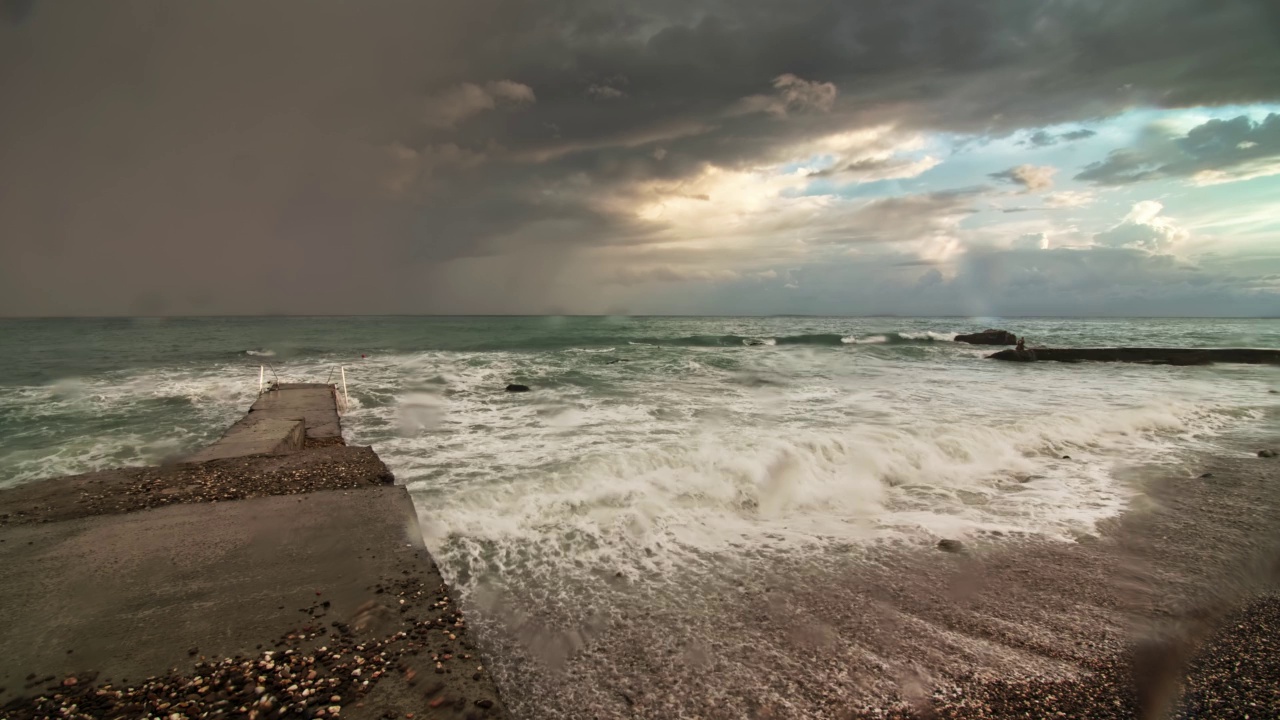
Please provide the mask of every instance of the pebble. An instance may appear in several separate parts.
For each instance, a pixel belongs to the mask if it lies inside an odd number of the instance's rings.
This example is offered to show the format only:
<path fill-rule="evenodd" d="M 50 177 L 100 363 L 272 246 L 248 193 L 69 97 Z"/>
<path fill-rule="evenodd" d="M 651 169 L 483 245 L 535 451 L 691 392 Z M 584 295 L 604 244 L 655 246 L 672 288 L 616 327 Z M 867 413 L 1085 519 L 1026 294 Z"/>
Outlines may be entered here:
<path fill-rule="evenodd" d="M 405 660 L 425 649 L 422 645 L 437 619 L 421 619 L 410 612 L 396 615 L 400 623 L 386 634 L 356 642 L 349 628 L 337 622 L 331 624 L 334 632 L 308 625 L 283 634 L 272 649 L 246 657 L 198 657 L 185 675 L 176 668 L 166 675 L 150 677 L 133 686 L 94 683 L 98 675 L 84 672 L 58 680 L 59 694 L 19 698 L 7 705 L 0 717 L 45 718 L 149 717 L 184 720 L 205 717 L 245 717 L 260 720 L 288 717 L 339 718 L 343 707 L 358 706 L 380 679 L 393 672 L 413 681 L 414 670 L 405 667 Z M 443 584 L 434 592 L 423 587 L 419 577 L 408 576 L 386 585 L 406 600 L 406 610 L 424 609 L 445 595 Z M 307 640 L 328 634 L 328 643 L 313 650 Z M 40 681 L 47 685 L 56 681 L 52 675 Z M 441 660 L 437 672 L 446 673 Z M 449 660 L 453 653 L 440 654 Z M 482 677 L 479 666 L 475 678 Z"/>

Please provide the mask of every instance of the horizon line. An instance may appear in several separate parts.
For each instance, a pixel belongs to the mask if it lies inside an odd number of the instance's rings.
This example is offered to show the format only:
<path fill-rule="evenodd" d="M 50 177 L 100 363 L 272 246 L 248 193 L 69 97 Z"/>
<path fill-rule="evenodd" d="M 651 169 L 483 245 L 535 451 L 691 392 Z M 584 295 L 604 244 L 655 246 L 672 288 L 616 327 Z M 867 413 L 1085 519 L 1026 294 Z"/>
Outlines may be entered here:
<path fill-rule="evenodd" d="M 1130 319 L 1271 320 L 1280 319 L 1280 315 L 1053 315 L 1046 314 L 1024 315 L 973 315 L 876 313 L 868 314 L 781 313 L 761 314 L 657 314 L 599 313 L 356 313 L 347 314 L 264 313 L 260 314 L 102 315 L 0 315 L 0 320 L 90 320 L 183 319 L 324 318 L 552 318 L 559 317 L 582 318 L 734 318 L 751 319 L 796 318 L 869 319 L 877 318 L 920 319 L 932 318 L 941 319 Z"/>

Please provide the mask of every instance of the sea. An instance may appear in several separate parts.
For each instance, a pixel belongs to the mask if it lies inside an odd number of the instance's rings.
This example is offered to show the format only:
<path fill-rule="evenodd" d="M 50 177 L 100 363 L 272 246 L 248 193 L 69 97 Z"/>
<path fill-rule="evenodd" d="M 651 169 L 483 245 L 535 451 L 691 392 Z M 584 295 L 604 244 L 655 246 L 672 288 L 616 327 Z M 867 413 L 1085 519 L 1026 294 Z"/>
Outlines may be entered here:
<path fill-rule="evenodd" d="M 706 619 L 717 611 L 694 599 L 706 588 L 743 586 L 743 578 L 780 562 L 821 569 L 831 556 L 887 547 L 930 549 L 941 539 L 1033 537 L 1061 543 L 1081 542 L 1135 501 L 1137 479 L 1165 473 L 1194 473 L 1207 456 L 1250 454 L 1280 431 L 1280 367 L 1236 365 L 1185 367 L 1115 364 L 1005 363 L 985 359 L 995 348 L 953 342 L 956 334 L 998 326 L 1025 337 L 1029 346 L 1280 347 L 1280 319 L 562 317 L 272 317 L 0 320 L 0 488 L 104 468 L 165 462 L 213 441 L 252 404 L 262 382 L 336 382 L 349 399 L 343 422 L 347 443 L 372 446 L 414 497 L 426 542 L 446 577 L 475 611 L 482 635 L 510 661 L 495 668 L 522 716 L 556 716 L 609 694 L 624 711 L 645 688 L 598 690 L 646 673 L 621 641 L 678 632 L 709 663 L 733 631 L 732 648 L 751 647 L 752 630 Z M 508 383 L 529 385 L 529 393 L 506 393 Z"/>

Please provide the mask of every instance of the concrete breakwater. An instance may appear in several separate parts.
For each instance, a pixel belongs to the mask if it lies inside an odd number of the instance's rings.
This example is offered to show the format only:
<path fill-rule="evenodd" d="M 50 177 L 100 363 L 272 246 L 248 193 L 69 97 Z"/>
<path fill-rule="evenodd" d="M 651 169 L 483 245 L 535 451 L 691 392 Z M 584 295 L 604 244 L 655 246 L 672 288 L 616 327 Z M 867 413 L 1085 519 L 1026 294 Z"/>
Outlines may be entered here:
<path fill-rule="evenodd" d="M 986 357 L 999 360 L 1029 362 L 1033 361 L 1080 362 L 1118 362 L 1175 365 L 1200 365 L 1216 363 L 1271 364 L 1280 364 L 1280 350 L 1265 349 L 1199 348 L 1050 348 L 1036 347 L 1022 350 L 1010 349 L 1000 351 Z"/>
<path fill-rule="evenodd" d="M 36 482 L 0 492 L 0 626 L 5 628 L 0 659 L 0 716 L 8 718 L 70 717 L 75 718 L 493 718 L 507 715 L 461 610 L 424 546 L 413 502 L 371 448 L 344 445 L 334 389 L 327 385 L 279 385 L 261 396 L 251 411 L 215 444 L 174 465 L 119 469 Z"/>

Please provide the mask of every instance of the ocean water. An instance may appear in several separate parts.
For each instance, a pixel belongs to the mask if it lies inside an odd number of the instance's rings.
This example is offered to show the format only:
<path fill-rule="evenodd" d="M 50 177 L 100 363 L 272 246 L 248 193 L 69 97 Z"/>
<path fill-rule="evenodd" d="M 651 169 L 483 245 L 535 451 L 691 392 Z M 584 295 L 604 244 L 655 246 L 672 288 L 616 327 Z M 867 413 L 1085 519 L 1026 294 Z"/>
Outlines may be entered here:
<path fill-rule="evenodd" d="M 554 715 L 604 681 L 581 668 L 571 676 L 556 673 L 578 653 L 591 652 L 618 676 L 636 672 L 606 640 L 613 627 L 644 628 L 648 610 L 690 606 L 689 589 L 736 583 L 752 568 L 784 558 L 792 565 L 864 548 L 932 546 L 939 538 L 1037 537 L 1073 543 L 1132 502 L 1135 474 L 1192 471 L 1203 455 L 1244 453 L 1280 428 L 1280 368 L 1259 366 L 1166 367 L 1113 364 L 1013 364 L 984 360 L 993 349 L 952 342 L 955 333 L 1002 326 L 1027 337 L 1029 345 L 1090 346 L 1280 347 L 1278 320 L 847 318 L 316 318 L 0 320 L 0 349 L 10 361 L 0 381 L 0 486 L 119 465 L 155 463 L 210 442 L 243 412 L 257 394 L 260 373 L 286 381 L 336 381 L 345 366 L 350 408 L 343 420 L 348 443 L 372 444 L 415 499 L 428 545 L 446 574 L 489 623 L 482 631 L 513 660 L 499 670 L 523 715 Z M 691 622 L 682 632 L 712 636 L 725 628 Z M 508 382 L 529 384 L 533 393 L 507 394 Z"/>

